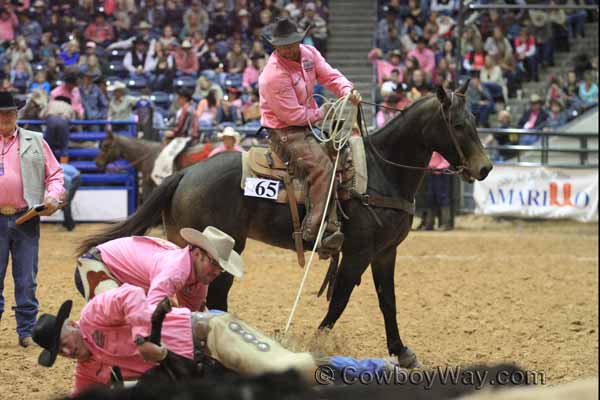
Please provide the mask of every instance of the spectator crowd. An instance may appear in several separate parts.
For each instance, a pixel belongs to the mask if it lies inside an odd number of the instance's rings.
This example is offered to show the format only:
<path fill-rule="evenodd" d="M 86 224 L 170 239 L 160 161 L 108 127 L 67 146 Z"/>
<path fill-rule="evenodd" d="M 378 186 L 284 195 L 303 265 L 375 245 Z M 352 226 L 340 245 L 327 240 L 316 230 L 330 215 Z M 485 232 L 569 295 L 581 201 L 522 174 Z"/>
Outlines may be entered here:
<path fill-rule="evenodd" d="M 554 10 L 520 10 L 492 9 L 467 13 L 463 33 L 459 39 L 457 25 L 459 0 L 392 0 L 380 2 L 379 20 L 374 36 L 374 47 L 367 57 L 376 67 L 379 101 L 388 106 L 402 108 L 418 98 L 431 92 L 433 87 L 440 85 L 448 89 L 457 87 L 460 80 L 471 79 L 467 95 L 467 106 L 477 119 L 479 126 L 491 127 L 491 114 L 496 114 L 500 128 L 555 129 L 582 112 L 598 103 L 598 62 L 597 51 L 593 54 L 576 54 L 563 73 L 552 75 L 544 92 L 530 93 L 530 105 L 520 118 L 515 117 L 515 125 L 506 107 L 510 98 L 523 98 L 523 84 L 530 81 L 539 82 L 541 70 L 555 66 L 554 51 L 568 51 L 577 38 L 585 36 L 584 23 L 598 20 L 597 11 L 568 9 Z M 497 137 L 499 144 L 533 144 L 540 136 Z M 376 116 L 376 124 L 379 128 L 395 115 L 394 111 L 380 109 Z M 595 0 L 550 0 L 536 3 L 545 4 L 598 4 Z M 536 2 L 510 1 L 505 4 L 531 4 Z M 476 3 L 491 3 L 487 0 Z"/>
<path fill-rule="evenodd" d="M 266 27 L 279 17 L 292 17 L 302 29 L 311 28 L 304 41 L 326 53 L 328 1 L 276 0 L 36 0 L 0 0 L 0 91 L 12 91 L 21 100 L 34 98 L 39 107 L 29 107 L 27 117 L 33 119 L 59 114 L 62 119 L 75 118 L 93 120 L 102 119 L 117 120 L 130 119 L 136 107 L 146 106 L 150 100 L 156 114 L 155 125 L 170 124 L 174 136 L 199 136 L 204 128 L 222 128 L 226 126 L 258 126 L 259 113 L 257 84 L 259 75 L 271 50 L 263 39 Z M 44 111 L 52 103 L 52 109 Z"/>

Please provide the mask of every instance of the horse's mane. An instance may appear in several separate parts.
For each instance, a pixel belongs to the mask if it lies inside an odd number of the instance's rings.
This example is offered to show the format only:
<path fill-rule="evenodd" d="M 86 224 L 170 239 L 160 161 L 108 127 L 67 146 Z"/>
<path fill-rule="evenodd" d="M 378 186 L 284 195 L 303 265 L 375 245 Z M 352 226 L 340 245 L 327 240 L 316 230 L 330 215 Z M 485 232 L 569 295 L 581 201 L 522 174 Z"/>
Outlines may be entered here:
<path fill-rule="evenodd" d="M 405 117 L 407 113 L 411 112 L 422 104 L 429 100 L 433 97 L 435 97 L 435 94 L 430 94 L 423 96 L 413 102 L 406 107 L 402 109 L 390 120 L 383 126 L 375 130 L 370 136 L 388 133 L 390 129 L 397 129 L 397 124 L 399 119 Z"/>

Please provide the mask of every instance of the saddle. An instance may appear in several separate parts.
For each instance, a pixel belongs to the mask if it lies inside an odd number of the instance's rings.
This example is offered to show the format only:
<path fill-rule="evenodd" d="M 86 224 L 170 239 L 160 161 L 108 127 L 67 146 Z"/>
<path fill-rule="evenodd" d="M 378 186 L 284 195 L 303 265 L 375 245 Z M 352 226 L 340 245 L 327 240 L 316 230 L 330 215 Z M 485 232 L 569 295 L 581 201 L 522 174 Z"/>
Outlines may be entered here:
<path fill-rule="evenodd" d="M 299 266 L 304 267 L 304 254 L 300 219 L 298 209 L 298 204 L 306 204 L 306 186 L 302 180 L 294 175 L 292 169 L 268 147 L 252 147 L 243 157 L 243 169 L 241 185 L 243 189 L 246 177 L 256 177 L 280 181 L 276 202 L 283 204 L 289 204 L 294 232 L 291 234 L 294 240 Z M 366 162 L 361 138 L 354 138 L 350 140 L 350 145 L 341 150 L 336 171 L 336 176 L 338 192 L 334 196 L 335 200 L 348 198 L 347 193 L 351 190 L 356 188 L 357 181 L 360 182 L 358 189 L 362 192 L 366 191 Z M 334 163 L 336 154 L 323 147 Z M 358 160 L 359 171 L 356 170 L 353 154 L 358 154 Z M 358 147 L 355 151 L 354 147 Z"/>

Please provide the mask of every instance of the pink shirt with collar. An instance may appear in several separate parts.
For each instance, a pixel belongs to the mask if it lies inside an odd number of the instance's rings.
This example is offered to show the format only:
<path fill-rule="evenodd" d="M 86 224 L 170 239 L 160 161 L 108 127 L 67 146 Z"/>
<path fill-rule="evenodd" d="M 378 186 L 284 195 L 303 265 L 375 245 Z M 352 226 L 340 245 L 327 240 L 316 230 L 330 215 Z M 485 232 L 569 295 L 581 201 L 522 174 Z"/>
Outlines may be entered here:
<path fill-rule="evenodd" d="M 434 151 L 430 160 L 428 167 L 434 169 L 439 169 L 448 168 L 450 165 L 448 161 L 440 154 L 439 153 Z"/>
<path fill-rule="evenodd" d="M 306 45 L 300 45 L 301 59 L 300 63 L 282 58 L 276 50 L 271 54 L 264 69 L 259 78 L 259 89 L 262 126 L 269 128 L 283 128 L 293 126 L 307 126 L 308 122 L 315 123 L 323 118 L 323 114 L 312 97 L 314 87 L 317 82 L 340 98 L 352 90 L 353 84 L 336 69 L 332 68 L 314 47 Z"/>
<path fill-rule="evenodd" d="M 77 114 L 79 118 L 83 118 L 84 114 L 84 110 L 79 89 L 75 87 L 70 91 L 66 88 L 65 84 L 61 84 L 52 90 L 50 94 L 51 99 L 54 99 L 58 96 L 65 96 L 71 100 L 71 105 L 73 109 Z"/>
<path fill-rule="evenodd" d="M 162 239 L 142 236 L 132 236 L 113 240 L 97 246 L 103 261 L 107 267 L 119 282 L 131 284 L 141 288 L 147 293 L 147 302 L 151 305 L 156 305 L 165 297 L 177 296 L 180 307 L 185 307 L 193 311 L 199 311 L 204 310 L 208 286 L 198 281 L 193 266 L 189 247 L 181 248 L 172 243 Z"/>
<path fill-rule="evenodd" d="M 418 47 L 416 47 L 408 53 L 407 58 L 415 57 L 418 60 L 420 69 L 421 69 L 430 75 L 432 74 L 435 67 L 435 56 L 434 52 L 430 49 L 426 47 L 421 52 Z"/>
<path fill-rule="evenodd" d="M 5 153 L 3 157 L 3 165 L 4 173 L 0 178 L 0 206 L 8 206 L 20 209 L 27 207 L 27 203 L 24 197 L 21 170 L 21 164 L 19 152 L 19 138 L 17 129 L 11 136 L 7 137 L 0 136 L 0 152 Z M 63 177 L 63 171 L 46 141 L 43 139 L 43 153 L 45 173 L 45 185 L 47 193 L 47 197 L 51 197 L 58 201 L 64 192 Z"/>
<path fill-rule="evenodd" d="M 227 149 L 223 143 L 215 148 L 210 152 L 208 157 L 211 157 L 217 154 L 218 154 L 229 151 L 235 151 L 243 153 L 244 149 L 238 145 L 234 145 L 234 148 L 230 150 Z"/>
<path fill-rule="evenodd" d="M 151 327 L 151 316 L 153 309 L 147 302 L 143 289 L 125 283 L 118 288 L 107 291 L 92 299 L 82 310 L 78 324 L 84 341 L 92 355 L 87 361 L 78 361 L 75 369 L 73 394 L 77 394 L 93 385 L 106 385 L 110 382 L 111 368 L 116 365 L 121 368 L 125 379 L 136 379 L 156 364 L 142 359 L 134 342 L 136 336 L 149 336 Z M 161 338 L 162 343 L 170 350 L 186 358 L 193 359 L 193 343 L 190 310 L 174 307 L 164 320 Z"/>

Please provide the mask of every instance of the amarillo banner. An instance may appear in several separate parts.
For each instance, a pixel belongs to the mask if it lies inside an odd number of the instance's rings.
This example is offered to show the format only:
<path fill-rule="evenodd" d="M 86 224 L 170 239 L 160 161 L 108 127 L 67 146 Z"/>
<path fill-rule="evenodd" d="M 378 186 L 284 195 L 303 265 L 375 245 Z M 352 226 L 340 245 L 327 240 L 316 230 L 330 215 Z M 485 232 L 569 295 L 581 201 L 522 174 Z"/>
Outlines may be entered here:
<path fill-rule="evenodd" d="M 578 169 L 530 167 L 495 166 L 489 176 L 482 182 L 477 181 L 474 185 L 474 197 L 476 205 L 476 213 L 484 215 L 558 219 L 563 217 L 585 222 L 598 221 L 598 169 Z"/>

